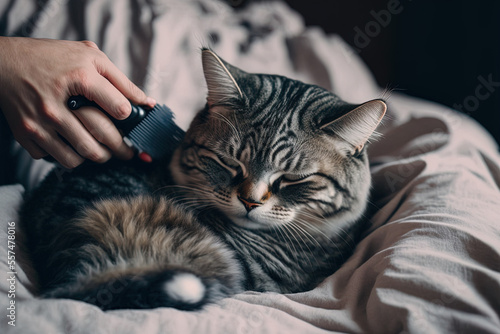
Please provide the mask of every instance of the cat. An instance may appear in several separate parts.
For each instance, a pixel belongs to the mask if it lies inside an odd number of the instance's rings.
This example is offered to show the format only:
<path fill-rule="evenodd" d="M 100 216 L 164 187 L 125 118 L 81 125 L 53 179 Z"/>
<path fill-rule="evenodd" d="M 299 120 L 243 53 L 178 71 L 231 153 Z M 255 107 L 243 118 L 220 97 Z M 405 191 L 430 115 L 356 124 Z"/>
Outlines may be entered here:
<path fill-rule="evenodd" d="M 69 298 L 88 302 L 105 309 L 172 307 L 183 310 L 198 310 L 207 304 L 247 290 L 292 293 L 311 289 L 338 269 L 351 253 L 367 221 L 363 215 L 367 206 L 371 179 L 365 146 L 387 110 L 383 100 L 372 100 L 360 105 L 348 104 L 327 90 L 278 75 L 251 74 L 230 65 L 209 49 L 202 49 L 203 71 L 208 89 L 207 104 L 194 118 L 184 138 L 171 156 L 154 163 L 111 161 L 103 165 L 87 163 L 66 174 L 60 183 L 56 171 L 48 175 L 38 188 L 26 196 L 21 211 L 21 218 L 38 278 L 40 296 L 48 298 Z"/>

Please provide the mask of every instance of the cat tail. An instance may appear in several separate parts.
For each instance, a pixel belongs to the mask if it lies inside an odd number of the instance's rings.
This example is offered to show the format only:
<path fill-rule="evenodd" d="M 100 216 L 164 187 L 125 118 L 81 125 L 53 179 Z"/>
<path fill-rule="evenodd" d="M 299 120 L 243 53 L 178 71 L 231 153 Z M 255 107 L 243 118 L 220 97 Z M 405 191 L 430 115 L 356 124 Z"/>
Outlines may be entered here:
<path fill-rule="evenodd" d="M 84 301 L 97 306 L 104 310 L 119 309 L 150 309 L 160 307 L 170 307 L 182 310 L 199 310 L 205 305 L 216 301 L 231 294 L 227 287 L 216 280 L 204 278 L 183 269 L 167 269 L 159 272 L 146 272 L 142 274 L 125 274 L 113 273 L 95 280 L 90 280 L 86 283 L 70 286 L 61 287 L 46 293 L 44 297 L 66 298 Z"/>
<path fill-rule="evenodd" d="M 242 291 L 243 274 L 240 263 L 232 249 L 209 229 L 200 224 L 194 216 L 172 200 L 143 196 L 130 199 L 103 200 L 86 209 L 79 220 L 66 225 L 52 241 L 62 250 L 52 252 L 53 256 L 45 262 L 46 272 L 42 285 L 43 296 L 50 298 L 67 298 L 85 301 L 105 309 L 147 309 L 159 307 L 171 307 L 183 310 L 197 310 L 207 304 Z"/>

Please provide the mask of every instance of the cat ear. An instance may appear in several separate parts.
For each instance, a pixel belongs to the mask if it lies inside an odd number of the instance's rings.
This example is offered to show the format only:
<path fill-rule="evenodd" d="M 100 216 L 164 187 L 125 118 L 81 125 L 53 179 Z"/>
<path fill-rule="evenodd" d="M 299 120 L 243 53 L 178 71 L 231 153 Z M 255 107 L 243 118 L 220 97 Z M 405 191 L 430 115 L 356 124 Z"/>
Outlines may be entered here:
<path fill-rule="evenodd" d="M 233 99 L 238 99 L 243 97 L 243 94 L 234 77 L 229 70 L 230 67 L 234 72 L 234 69 L 220 58 L 212 51 L 208 49 L 202 49 L 202 62 L 204 74 L 208 89 L 208 94 L 207 101 L 209 106 L 216 104 L 226 103 Z"/>
<path fill-rule="evenodd" d="M 372 100 L 361 105 L 348 112 L 342 116 L 332 121 L 322 125 L 320 128 L 332 132 L 354 147 L 354 150 L 359 152 L 368 140 L 373 134 L 386 112 L 387 106 L 385 102 L 381 100 Z"/>

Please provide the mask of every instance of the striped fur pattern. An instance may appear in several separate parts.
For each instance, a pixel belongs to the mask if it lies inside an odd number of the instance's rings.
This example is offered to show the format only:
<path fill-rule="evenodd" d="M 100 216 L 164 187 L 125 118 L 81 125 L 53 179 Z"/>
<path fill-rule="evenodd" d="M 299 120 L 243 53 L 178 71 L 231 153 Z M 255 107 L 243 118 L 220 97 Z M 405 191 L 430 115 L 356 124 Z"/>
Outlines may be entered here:
<path fill-rule="evenodd" d="M 246 290 L 292 293 L 312 288 L 341 265 L 352 251 L 364 222 L 363 218 L 370 186 L 370 176 L 364 147 L 386 111 L 385 103 L 377 99 L 360 105 L 347 104 L 325 89 L 279 76 L 250 74 L 228 64 L 210 50 L 202 50 L 202 59 L 208 90 L 207 105 L 194 119 L 184 139 L 171 158 L 148 166 L 135 162 L 126 163 L 113 161 L 103 166 L 88 164 L 68 174 L 59 183 L 57 173 L 50 174 L 39 188 L 27 196 L 21 215 L 38 274 L 41 296 L 83 300 L 105 309 L 170 307 L 194 311 L 204 305 Z"/>

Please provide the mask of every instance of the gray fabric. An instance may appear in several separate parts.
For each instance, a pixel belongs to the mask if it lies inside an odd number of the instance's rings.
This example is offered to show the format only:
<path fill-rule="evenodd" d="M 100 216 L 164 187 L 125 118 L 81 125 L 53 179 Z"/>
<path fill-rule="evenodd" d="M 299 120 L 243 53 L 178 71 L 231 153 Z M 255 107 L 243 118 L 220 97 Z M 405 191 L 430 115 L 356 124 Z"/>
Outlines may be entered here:
<path fill-rule="evenodd" d="M 29 291 L 30 283 L 23 271 L 18 268 L 16 328 L 9 326 L 4 318 L 0 323 L 0 332 L 37 333 L 241 333 L 322 333 L 327 331 L 361 333 L 442 333 L 475 332 L 498 333 L 500 326 L 500 159 L 497 146 L 486 132 L 472 120 L 439 105 L 393 93 L 389 100 L 389 112 L 381 129 L 383 137 L 368 148 L 372 163 L 374 212 L 372 226 L 351 257 L 340 269 L 312 291 L 288 295 L 248 292 L 227 299 L 200 312 L 190 313 L 164 308 L 147 311 L 128 310 L 105 312 L 84 303 L 67 300 L 38 300 Z M 186 127 L 195 112 L 204 102 L 205 88 L 202 81 L 199 48 L 209 32 L 217 32 L 220 41 L 213 47 L 223 58 L 248 71 L 278 73 L 327 87 L 348 101 L 357 102 L 379 97 L 383 94 L 355 53 L 337 36 L 327 36 L 317 29 L 304 29 L 301 19 L 280 3 L 258 3 L 239 15 L 215 1 L 133 1 L 136 15 L 129 21 L 132 10 L 121 1 L 81 1 L 78 9 L 86 14 L 77 20 L 69 14 L 68 2 L 48 1 L 50 23 L 34 25 L 32 36 L 59 38 L 87 38 L 93 40 L 129 75 L 159 101 L 168 105 L 176 112 L 180 125 Z M 7 297 L 5 223 L 16 220 L 13 209 L 20 203 L 21 186 L 0 189 L 1 220 L 0 275 L 0 307 L 5 310 Z M 10 7 L 0 4 L 0 15 L 8 8 L 9 32 L 16 31 L 34 9 L 20 1 Z M 251 31 L 239 24 L 243 17 L 252 23 Z"/>

